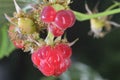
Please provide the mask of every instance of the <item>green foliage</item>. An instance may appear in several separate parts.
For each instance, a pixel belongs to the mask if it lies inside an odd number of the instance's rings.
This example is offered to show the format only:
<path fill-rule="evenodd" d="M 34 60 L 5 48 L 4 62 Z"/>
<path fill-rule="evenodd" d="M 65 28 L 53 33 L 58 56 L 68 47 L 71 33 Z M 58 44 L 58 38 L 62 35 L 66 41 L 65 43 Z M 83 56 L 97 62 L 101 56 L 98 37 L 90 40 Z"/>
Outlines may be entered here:
<path fill-rule="evenodd" d="M 14 7 L 13 2 L 12 0 L 7 1 L 9 0 L 0 0 L 0 26 L 2 27 L 3 24 L 7 21 L 4 16 L 4 13 L 10 14 L 14 11 Z"/>
<path fill-rule="evenodd" d="M 17 0 L 19 1 L 27 3 L 38 3 L 44 0 Z"/>
<path fill-rule="evenodd" d="M 1 26 L 5 23 L 6 23 L 7 20 L 5 19 L 4 14 L 5 13 L 11 16 L 13 15 L 13 12 L 15 12 L 15 7 L 13 1 L 14 0 L 0 0 L 0 26 Z M 18 2 L 20 6 L 26 6 L 24 5 L 26 4 L 21 1 L 16 0 L 18 1 L 16 2 Z"/>
<path fill-rule="evenodd" d="M 6 25 L 7 20 L 5 19 L 4 14 L 5 13 L 6 13 L 10 15 L 13 13 L 14 9 L 14 7 L 13 0 L 0 0 L 0 59 L 2 59 L 4 57 L 9 55 L 15 48 L 12 43 L 11 43 L 9 38 L 8 35 L 8 25 Z"/>
<path fill-rule="evenodd" d="M 4 57 L 4 56 L 8 56 L 15 48 L 12 43 L 11 43 L 9 38 L 8 35 L 8 30 L 7 32 L 8 28 L 7 26 L 2 26 L 4 27 L 0 27 L 0 59 Z"/>

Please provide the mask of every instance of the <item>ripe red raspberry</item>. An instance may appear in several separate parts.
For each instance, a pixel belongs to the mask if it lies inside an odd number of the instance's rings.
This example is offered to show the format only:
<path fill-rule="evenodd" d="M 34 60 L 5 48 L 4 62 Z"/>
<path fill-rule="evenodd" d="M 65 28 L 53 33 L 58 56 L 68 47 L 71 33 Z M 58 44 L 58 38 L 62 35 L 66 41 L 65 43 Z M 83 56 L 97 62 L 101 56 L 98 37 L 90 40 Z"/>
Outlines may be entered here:
<path fill-rule="evenodd" d="M 38 69 L 46 76 L 52 76 L 54 73 L 54 64 L 50 64 L 48 61 L 44 60 L 43 59 L 40 63 L 40 66 L 39 64 Z"/>
<path fill-rule="evenodd" d="M 50 76 L 54 74 L 54 68 L 53 64 L 50 63 L 49 60 L 53 61 L 50 59 L 54 59 L 49 57 L 52 57 L 53 48 L 50 46 L 44 46 L 38 49 L 38 50 L 33 53 L 31 57 L 32 61 L 41 72 L 46 76 Z"/>
<path fill-rule="evenodd" d="M 72 56 L 72 51 L 71 47 L 66 44 L 60 44 L 56 45 L 56 48 L 61 50 L 62 51 L 61 56 L 62 54 L 63 58 L 70 58 L 71 54 Z"/>
<path fill-rule="evenodd" d="M 47 45 L 49 46 L 44 46 L 40 48 L 35 52 L 33 53 L 31 57 L 32 59 L 32 61 L 42 73 L 46 76 L 53 76 L 51 75 L 57 76 L 61 74 L 66 71 L 69 66 L 71 62 L 70 59 L 71 53 L 71 49 L 66 43 L 65 46 L 62 42 L 62 44 L 60 44 L 53 46 Z M 66 47 L 63 47 L 64 46 Z"/>
<path fill-rule="evenodd" d="M 45 59 L 49 57 L 50 56 L 51 56 L 52 47 L 50 46 L 44 46 L 38 49 L 39 58 L 40 57 L 41 59 Z"/>
<path fill-rule="evenodd" d="M 38 51 L 36 51 L 31 55 L 31 59 L 33 63 L 37 66 L 38 65 L 40 65 L 40 54 L 39 56 Z"/>
<path fill-rule="evenodd" d="M 51 54 L 47 59 L 47 60 L 50 64 L 54 64 L 54 68 L 55 67 L 59 64 L 60 64 L 63 59 L 62 55 L 61 54 L 62 52 L 54 47 L 53 46 L 51 53 Z"/>
<path fill-rule="evenodd" d="M 64 59 L 60 64 L 59 63 L 55 69 L 54 77 L 55 76 L 59 76 L 60 75 L 67 70 L 68 67 L 70 66 L 71 62 L 70 58 L 66 59 Z"/>
<path fill-rule="evenodd" d="M 72 26 L 75 22 L 75 17 L 74 13 L 70 10 L 61 10 L 57 12 L 55 19 L 55 21 L 54 21 L 57 26 L 58 27 L 62 29 L 65 29 Z"/>
<path fill-rule="evenodd" d="M 63 35 L 64 32 L 65 31 L 57 27 L 53 24 L 51 24 L 48 26 L 48 30 L 52 32 L 52 34 L 56 37 Z"/>
<path fill-rule="evenodd" d="M 42 21 L 48 23 L 54 21 L 56 14 L 56 12 L 54 8 L 50 6 L 45 6 L 42 11 L 41 14 L 40 18 L 41 18 Z"/>

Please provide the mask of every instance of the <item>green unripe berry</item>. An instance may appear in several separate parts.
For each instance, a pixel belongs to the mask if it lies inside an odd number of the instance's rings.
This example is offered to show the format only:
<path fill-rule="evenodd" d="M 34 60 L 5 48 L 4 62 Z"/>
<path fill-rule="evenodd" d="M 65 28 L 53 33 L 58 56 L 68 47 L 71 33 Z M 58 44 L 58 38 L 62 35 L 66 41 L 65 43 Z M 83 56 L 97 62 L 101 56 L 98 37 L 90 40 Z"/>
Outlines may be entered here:
<path fill-rule="evenodd" d="M 33 21 L 31 19 L 27 18 L 18 18 L 18 26 L 23 34 L 31 34 L 35 32 L 36 30 L 36 28 Z"/>

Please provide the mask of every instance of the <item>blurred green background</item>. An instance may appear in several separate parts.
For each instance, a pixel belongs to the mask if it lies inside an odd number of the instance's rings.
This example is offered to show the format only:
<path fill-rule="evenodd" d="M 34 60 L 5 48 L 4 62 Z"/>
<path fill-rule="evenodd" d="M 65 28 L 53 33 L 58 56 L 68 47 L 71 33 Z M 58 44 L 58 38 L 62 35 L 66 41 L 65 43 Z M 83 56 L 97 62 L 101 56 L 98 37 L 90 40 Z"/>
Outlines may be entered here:
<path fill-rule="evenodd" d="M 75 25 L 71 28 L 66 31 L 68 40 L 71 41 L 76 40 L 74 39 L 79 38 L 79 41 L 75 44 L 72 46 L 73 50 L 73 54 L 71 58 L 72 60 L 72 64 L 69 70 L 59 77 L 58 78 L 52 77 L 47 77 L 43 76 L 41 72 L 34 67 L 31 61 L 30 54 L 28 53 L 24 53 L 22 50 L 18 49 L 13 50 L 9 56 L 4 58 L 0 59 L 0 80 L 120 80 L 120 28 L 114 28 L 114 25 L 110 33 L 108 33 L 105 37 L 101 39 L 96 39 L 92 37 L 94 36 L 88 36 L 88 33 L 90 29 L 90 25 L 89 20 L 82 22 L 76 21 Z M 85 6 L 84 8 L 85 1 L 87 2 L 91 10 L 92 9 L 93 9 L 97 2 L 99 2 L 99 8 L 98 6 L 99 11 L 103 11 L 104 10 L 109 6 L 113 4 L 112 1 L 113 0 L 73 0 L 73 3 L 70 4 L 71 9 L 82 12 L 82 13 L 86 13 Z M 11 16 L 12 16 L 12 14 L 15 10 L 14 5 L 12 0 L 0 0 L 0 30 L 1 32 L 2 27 L 4 26 L 8 27 L 8 23 L 4 16 L 4 13 L 6 13 Z M 30 2 L 27 0 L 29 2 L 24 2 L 26 0 L 21 0 L 17 0 L 18 3 L 22 8 Z M 118 23 L 120 23 L 120 14 L 115 14 L 112 19 L 114 21 Z M 3 38 L 0 32 L 0 46 L 1 48 L 2 41 L 1 39 Z M 7 48 L 9 49 L 10 47 L 8 46 Z M 120 1 L 120 0 L 116 0 L 119 1 Z"/>

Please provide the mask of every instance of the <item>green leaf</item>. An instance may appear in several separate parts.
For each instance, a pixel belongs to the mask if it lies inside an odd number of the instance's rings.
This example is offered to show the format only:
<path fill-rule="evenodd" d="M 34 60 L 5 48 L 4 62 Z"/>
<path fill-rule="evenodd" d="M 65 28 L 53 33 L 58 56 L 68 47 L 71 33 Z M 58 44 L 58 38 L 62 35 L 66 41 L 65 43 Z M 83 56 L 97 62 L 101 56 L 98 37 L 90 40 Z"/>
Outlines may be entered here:
<path fill-rule="evenodd" d="M 11 42 L 8 36 L 8 30 L 7 32 L 8 28 L 5 26 L 1 27 L 0 28 L 0 59 L 4 57 L 4 56 L 8 56 L 15 48 L 13 44 Z"/>

